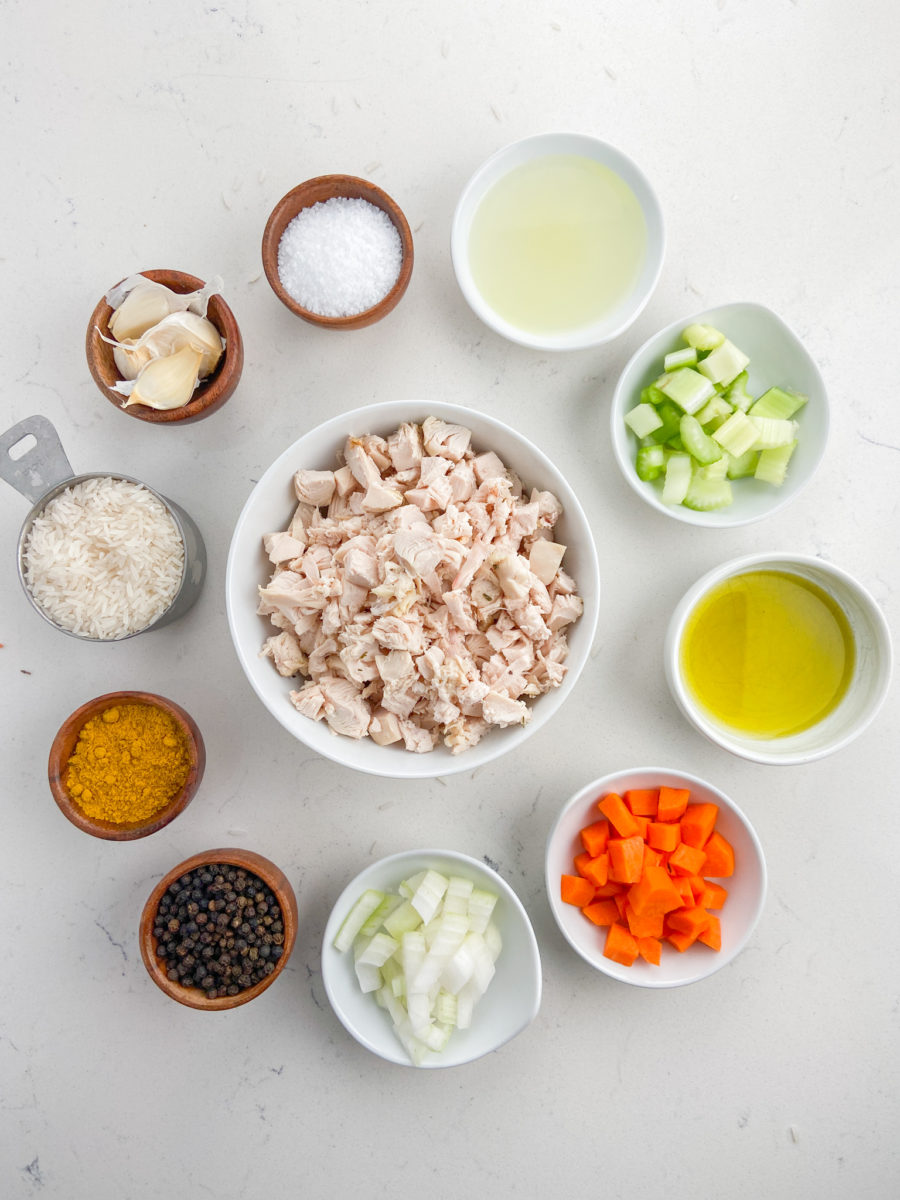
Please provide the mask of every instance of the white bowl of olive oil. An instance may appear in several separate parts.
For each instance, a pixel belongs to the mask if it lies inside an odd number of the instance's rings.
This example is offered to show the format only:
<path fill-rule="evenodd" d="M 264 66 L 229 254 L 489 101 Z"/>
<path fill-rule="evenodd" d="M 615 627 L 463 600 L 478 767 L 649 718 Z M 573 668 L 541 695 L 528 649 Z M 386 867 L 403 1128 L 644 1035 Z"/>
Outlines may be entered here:
<path fill-rule="evenodd" d="M 645 307 L 657 283 L 663 263 L 665 240 L 662 212 L 653 188 L 638 167 L 621 151 L 593 136 L 575 133 L 546 133 L 524 139 L 499 150 L 474 173 L 459 198 L 452 225 L 451 257 L 459 286 L 471 308 L 489 327 L 514 342 L 540 350 L 575 350 L 607 343 L 627 329 Z"/>
<path fill-rule="evenodd" d="M 704 575 L 681 599 L 670 622 L 665 645 L 665 671 L 674 699 L 688 720 L 714 743 L 747 760 L 778 765 L 806 763 L 835 752 L 856 738 L 873 721 L 885 698 L 892 674 L 892 647 L 886 619 L 870 593 L 846 572 L 818 558 L 773 553 L 752 555 L 727 562 Z"/>

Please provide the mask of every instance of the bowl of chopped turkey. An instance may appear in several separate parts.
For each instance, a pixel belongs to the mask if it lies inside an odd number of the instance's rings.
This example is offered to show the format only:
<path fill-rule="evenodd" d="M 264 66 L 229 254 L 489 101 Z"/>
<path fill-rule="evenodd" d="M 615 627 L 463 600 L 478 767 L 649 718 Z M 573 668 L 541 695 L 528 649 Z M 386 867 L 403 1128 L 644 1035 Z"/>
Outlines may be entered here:
<path fill-rule="evenodd" d="M 396 401 L 372 405 L 336 417 L 306 434 L 281 454 L 258 482 L 239 517 L 230 548 L 226 576 L 227 617 L 239 660 L 256 693 L 273 716 L 296 737 L 329 759 L 368 773 L 401 778 L 430 778 L 473 769 L 516 748 L 559 710 L 587 661 L 596 629 L 599 597 L 598 558 L 586 516 L 563 474 L 526 438 L 493 417 L 445 403 Z"/>

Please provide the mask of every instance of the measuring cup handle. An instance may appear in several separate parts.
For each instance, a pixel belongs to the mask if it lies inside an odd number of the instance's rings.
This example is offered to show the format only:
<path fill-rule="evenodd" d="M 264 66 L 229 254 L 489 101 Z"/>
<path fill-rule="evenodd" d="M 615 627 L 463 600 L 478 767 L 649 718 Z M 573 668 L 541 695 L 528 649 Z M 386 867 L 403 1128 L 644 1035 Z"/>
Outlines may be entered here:
<path fill-rule="evenodd" d="M 0 436 L 0 477 L 34 504 L 50 489 L 74 475 L 54 425 L 43 415 L 33 415 L 22 420 Z M 19 443 L 30 434 L 37 443 L 18 458 L 14 459 L 10 452 Z"/>

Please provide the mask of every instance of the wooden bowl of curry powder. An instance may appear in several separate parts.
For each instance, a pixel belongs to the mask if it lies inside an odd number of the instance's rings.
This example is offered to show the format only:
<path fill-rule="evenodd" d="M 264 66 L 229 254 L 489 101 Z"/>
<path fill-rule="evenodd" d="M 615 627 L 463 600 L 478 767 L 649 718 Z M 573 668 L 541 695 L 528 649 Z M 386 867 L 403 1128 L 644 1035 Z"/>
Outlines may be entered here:
<path fill-rule="evenodd" d="M 131 840 L 147 836 L 169 824 L 186 808 L 198 788 L 205 766 L 205 748 L 200 730 L 190 715 L 174 702 L 158 695 L 133 690 L 104 694 L 82 705 L 62 724 L 51 746 L 48 767 L 49 786 L 59 808 L 74 825 L 90 835 L 109 840 Z"/>

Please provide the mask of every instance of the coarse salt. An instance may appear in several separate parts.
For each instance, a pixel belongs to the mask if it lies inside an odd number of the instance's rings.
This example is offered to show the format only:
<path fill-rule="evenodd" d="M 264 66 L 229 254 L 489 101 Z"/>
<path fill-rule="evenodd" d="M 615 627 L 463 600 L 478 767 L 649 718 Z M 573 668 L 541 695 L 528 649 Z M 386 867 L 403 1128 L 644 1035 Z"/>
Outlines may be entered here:
<path fill-rule="evenodd" d="M 364 199 L 334 197 L 304 209 L 288 224 L 279 243 L 278 272 L 282 285 L 295 301 L 310 312 L 327 317 L 347 317 L 363 312 L 379 303 L 393 288 L 400 274 L 402 253 L 400 237 L 388 214 Z"/>

